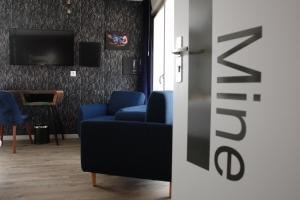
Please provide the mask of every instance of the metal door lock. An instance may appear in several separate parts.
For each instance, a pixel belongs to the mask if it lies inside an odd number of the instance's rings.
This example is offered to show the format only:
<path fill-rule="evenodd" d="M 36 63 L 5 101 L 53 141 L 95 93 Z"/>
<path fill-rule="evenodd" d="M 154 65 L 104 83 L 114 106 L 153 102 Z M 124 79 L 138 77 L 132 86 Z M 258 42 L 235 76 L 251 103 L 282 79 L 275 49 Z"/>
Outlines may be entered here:
<path fill-rule="evenodd" d="M 189 48 L 187 47 L 183 47 L 183 37 L 181 36 L 176 38 L 176 45 L 175 43 L 176 48 L 172 53 L 176 55 L 175 65 L 176 69 L 175 70 L 175 80 L 177 83 L 181 83 L 183 80 L 183 57 L 184 53 L 188 52 Z"/>

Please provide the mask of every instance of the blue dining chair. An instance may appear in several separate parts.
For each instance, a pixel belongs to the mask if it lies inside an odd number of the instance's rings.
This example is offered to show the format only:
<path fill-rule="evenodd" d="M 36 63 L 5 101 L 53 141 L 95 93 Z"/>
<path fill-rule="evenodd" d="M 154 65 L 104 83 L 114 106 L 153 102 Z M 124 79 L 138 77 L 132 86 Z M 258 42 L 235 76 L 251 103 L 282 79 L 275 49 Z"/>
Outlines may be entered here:
<path fill-rule="evenodd" d="M 23 115 L 20 110 L 14 97 L 12 94 L 6 91 L 0 91 L 0 145 L 2 145 L 3 143 L 4 126 L 8 128 L 12 127 L 12 133 L 13 138 L 12 145 L 12 149 L 13 153 L 16 153 L 16 134 L 17 126 L 22 125 L 20 126 L 25 126 L 27 132 L 29 136 L 30 141 L 32 144 L 32 138 L 31 134 L 32 130 L 31 120 L 30 119 L 27 115 Z"/>

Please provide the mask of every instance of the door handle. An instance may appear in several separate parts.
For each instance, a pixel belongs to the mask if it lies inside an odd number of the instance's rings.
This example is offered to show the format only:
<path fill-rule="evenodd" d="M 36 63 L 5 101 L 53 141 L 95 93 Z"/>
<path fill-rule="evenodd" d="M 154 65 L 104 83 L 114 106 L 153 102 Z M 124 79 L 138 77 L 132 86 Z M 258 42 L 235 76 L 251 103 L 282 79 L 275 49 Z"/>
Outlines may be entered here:
<path fill-rule="evenodd" d="M 162 84 L 162 78 L 163 80 L 165 75 L 163 74 L 162 74 L 159 78 L 159 83 Z"/>
<path fill-rule="evenodd" d="M 203 54 L 207 51 L 205 49 L 201 49 L 193 51 L 190 51 L 188 47 L 181 47 L 183 48 L 178 48 L 172 51 L 173 54 L 181 56 L 179 55 L 181 55 L 187 52 L 188 53 L 191 55 L 202 54 Z"/>
<path fill-rule="evenodd" d="M 182 48 L 178 48 L 172 51 L 173 54 L 178 55 L 182 55 L 184 53 L 189 51 L 189 48 L 187 47 L 180 47 Z"/>

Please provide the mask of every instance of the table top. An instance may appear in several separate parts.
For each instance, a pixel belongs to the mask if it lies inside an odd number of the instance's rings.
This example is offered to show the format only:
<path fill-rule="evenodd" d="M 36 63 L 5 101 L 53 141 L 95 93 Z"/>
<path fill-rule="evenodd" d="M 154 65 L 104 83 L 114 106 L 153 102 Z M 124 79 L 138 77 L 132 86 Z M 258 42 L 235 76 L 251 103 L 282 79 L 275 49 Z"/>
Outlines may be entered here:
<path fill-rule="evenodd" d="M 60 93 L 64 93 L 64 91 L 62 90 L 6 90 L 9 92 L 16 93 L 31 94 L 51 94 Z"/>
<path fill-rule="evenodd" d="M 22 104 L 25 106 L 56 106 L 62 102 L 64 95 L 64 91 L 62 90 L 8 90 L 8 92 L 19 94 L 21 96 Z M 46 98 L 50 100 L 42 100 L 39 98 L 32 100 L 33 98 L 31 97 L 36 97 L 40 95 L 41 96 L 48 95 L 52 95 L 54 96 L 50 98 Z"/>

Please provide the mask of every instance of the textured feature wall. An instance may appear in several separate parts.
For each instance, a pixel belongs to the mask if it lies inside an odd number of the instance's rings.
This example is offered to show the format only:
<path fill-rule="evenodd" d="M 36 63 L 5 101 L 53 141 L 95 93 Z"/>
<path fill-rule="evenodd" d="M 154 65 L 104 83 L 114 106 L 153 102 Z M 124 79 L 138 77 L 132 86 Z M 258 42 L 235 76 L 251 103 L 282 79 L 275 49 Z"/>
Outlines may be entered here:
<path fill-rule="evenodd" d="M 74 133 L 76 130 L 77 117 L 80 104 L 95 103 L 105 103 L 109 98 L 112 91 L 119 90 L 136 90 L 139 78 L 138 76 L 126 76 L 122 75 L 122 57 L 129 56 L 140 57 L 142 49 L 143 11 L 142 3 L 127 2 L 123 0 L 72 0 L 71 10 L 73 14 L 67 15 L 64 0 L 0 0 L 0 89 L 4 90 L 27 89 L 60 89 L 65 91 L 65 97 L 59 109 L 66 129 L 66 133 Z M 75 37 L 75 66 L 71 67 L 55 66 L 9 66 L 9 28 L 26 29 L 57 30 L 70 30 L 74 31 Z M 97 68 L 90 68 L 78 66 L 78 44 L 80 41 L 101 42 L 101 67 Z M 105 31 L 119 31 L 129 33 L 130 45 L 129 50 L 123 50 L 119 51 L 111 50 L 105 50 L 104 45 L 104 41 Z M 77 78 L 70 77 L 70 70 L 77 70 Z"/>

